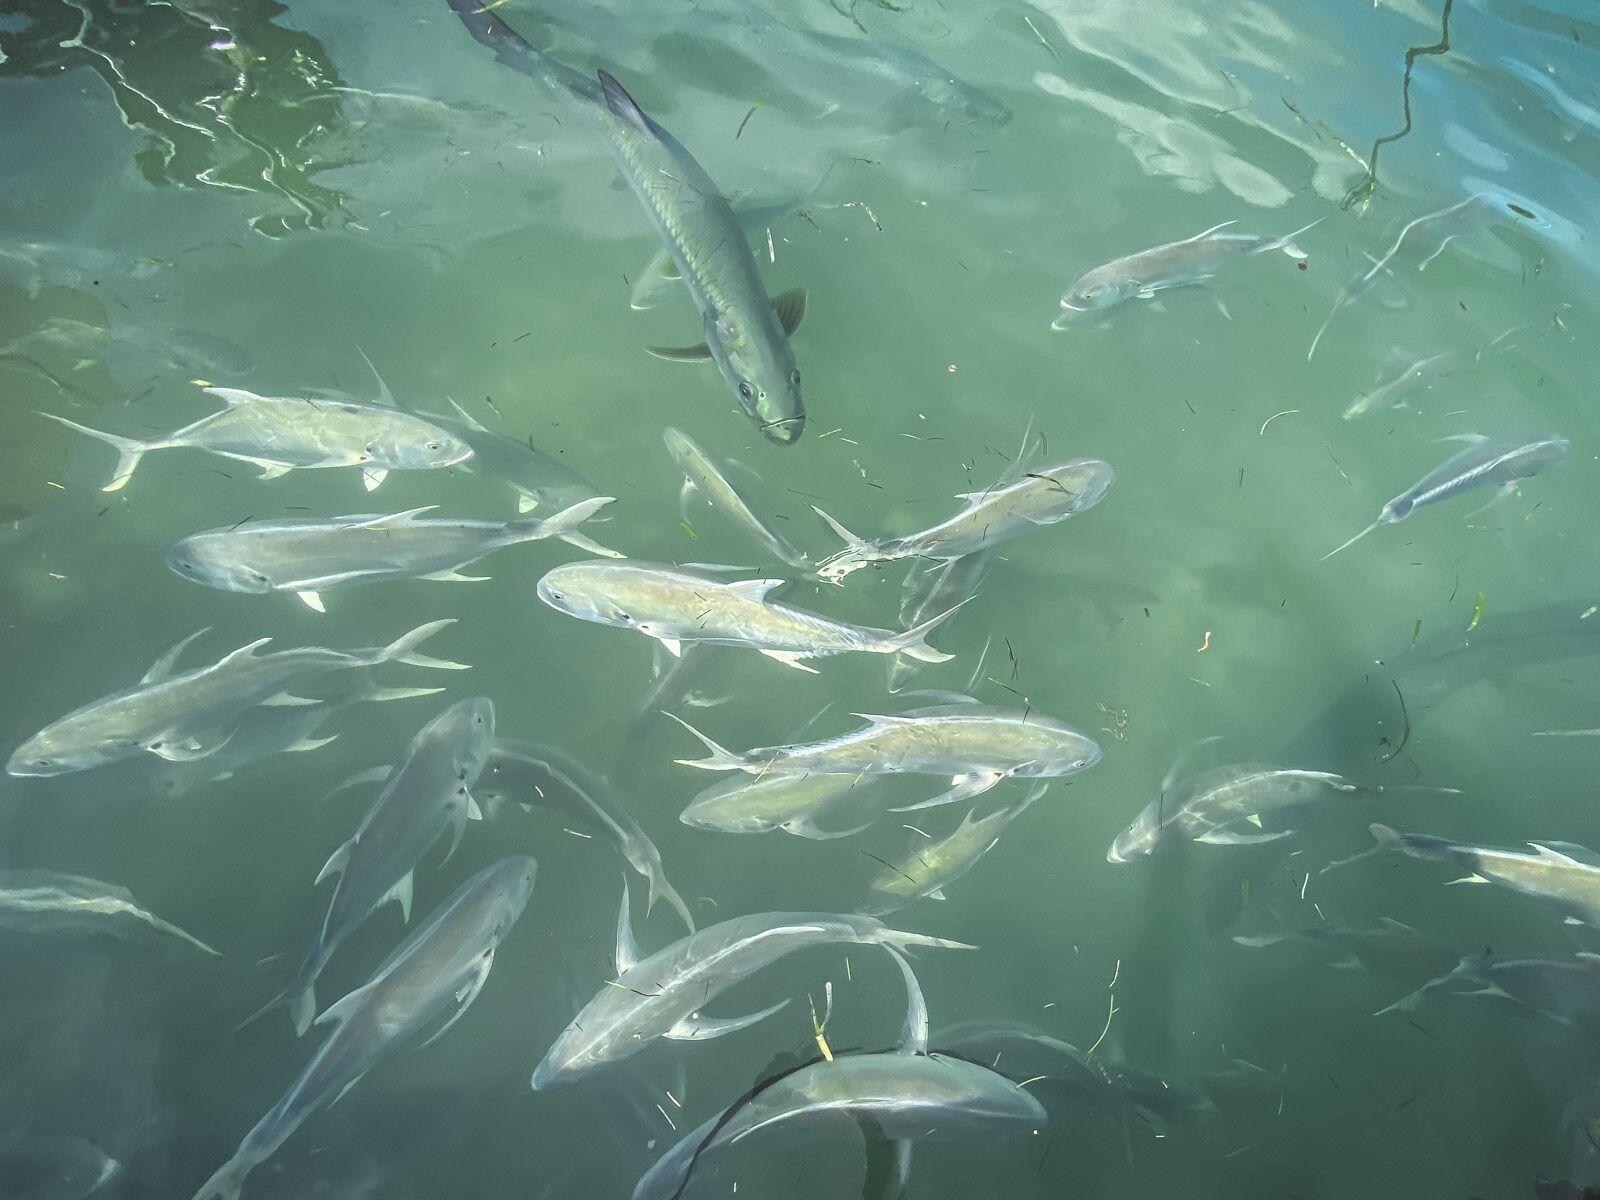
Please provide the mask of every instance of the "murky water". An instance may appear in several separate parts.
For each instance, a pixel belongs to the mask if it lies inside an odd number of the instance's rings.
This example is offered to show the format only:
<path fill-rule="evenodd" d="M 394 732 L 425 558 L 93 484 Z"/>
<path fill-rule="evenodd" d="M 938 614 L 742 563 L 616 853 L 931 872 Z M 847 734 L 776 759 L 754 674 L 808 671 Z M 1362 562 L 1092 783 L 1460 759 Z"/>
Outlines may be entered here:
<path fill-rule="evenodd" d="M 905 684 L 1059 718 L 1096 738 L 1104 760 L 1049 789 L 947 893 L 889 916 L 890 925 L 980 945 L 917 958 L 935 1036 L 962 1021 L 1022 1022 L 1185 1096 L 1167 1106 L 1039 1092 L 1050 1119 L 1016 1136 L 918 1144 L 911 1196 L 1532 1196 L 1535 1176 L 1600 1184 L 1592 1065 L 1599 1001 L 1573 1019 L 1454 995 L 1373 1016 L 1467 954 L 1563 960 L 1600 946 L 1556 909 L 1394 854 L 1320 872 L 1370 845 L 1369 822 L 1500 847 L 1554 838 L 1599 848 L 1592 739 L 1534 736 L 1600 724 L 1595 386 L 1600 168 L 1600 20 L 1582 3 L 1076 4 L 505 4 L 494 13 L 574 72 L 610 71 L 742 210 L 766 293 L 806 288 L 810 305 L 791 341 L 809 422 L 793 447 L 762 437 L 714 366 L 646 356 L 704 335 L 680 284 L 645 312 L 628 303 L 660 240 L 578 107 L 476 43 L 447 5 L 37 2 L 0 13 L 0 234 L 0 602 L 6 754 L 52 719 L 136 683 L 166 646 L 204 626 L 185 667 L 244 645 L 370 647 L 447 617 L 425 652 L 472 665 L 465 674 L 383 664 L 372 680 L 444 695 L 338 707 L 315 733 L 333 744 L 247 763 L 138 761 L 3 784 L 1 863 L 106 881 L 221 952 L 214 958 L 127 928 L 17 922 L 3 936 L 0 1157 L 27 1198 L 190 1196 L 309 1062 L 326 1026 L 298 1041 L 280 1013 L 234 1028 L 288 983 L 329 902 L 311 883 L 375 794 L 335 784 L 395 757 L 450 699 L 492 697 L 501 737 L 550 743 L 611 781 L 700 925 L 761 911 L 855 912 L 885 861 L 956 828 L 971 804 L 894 815 L 878 797 L 820 821 L 870 830 L 830 841 L 706 832 L 676 816 L 715 776 L 673 763 L 701 752 L 665 708 L 734 750 L 846 733 L 855 718 L 944 702 L 888 694 L 881 656 L 815 658 L 813 676 L 745 650 L 691 647 L 683 674 L 659 688 L 648 639 L 553 612 L 534 592 L 544 572 L 585 555 L 551 539 L 502 549 L 465 571 L 491 582 L 410 580 L 323 591 L 324 615 L 288 595 L 215 592 L 165 568 L 165 545 L 207 527 L 440 506 L 436 515 L 513 520 L 515 494 L 469 470 L 395 471 L 370 495 L 355 468 L 284 474 L 190 448 L 153 450 L 116 492 L 113 449 L 34 414 L 150 440 L 216 410 L 196 381 L 278 396 L 380 393 L 363 350 L 404 407 L 471 417 L 549 455 L 617 501 L 583 532 L 633 558 L 793 574 L 721 514 L 676 504 L 682 474 L 661 441 L 676 426 L 725 467 L 756 513 L 817 561 L 841 548 L 812 505 L 868 539 L 934 526 L 1008 473 L 1031 421 L 1044 445 L 1028 469 L 1095 457 L 1117 473 L 1101 505 L 997 545 L 976 597 L 930 639 L 953 657 Z M 473 873 L 514 852 L 538 858 L 539 880 L 473 1009 L 436 1044 L 392 1053 L 250 1175 L 246 1197 L 622 1196 L 672 1142 L 776 1071 L 817 1055 L 810 1009 L 833 986 L 832 1049 L 894 1047 L 906 1005 L 898 970 L 881 951 L 849 946 L 798 951 L 712 1001 L 715 1016 L 793 1002 L 755 1027 L 710 1041 L 666 1041 L 560 1089 L 530 1091 L 529 1073 L 581 1006 L 608 983 L 624 862 L 602 822 L 494 803 L 443 867 L 438 847 L 417 867 L 412 927 Z M 1180 774 L 1257 761 L 1382 785 L 1229 828 L 1297 835 L 1256 845 L 1181 844 L 1120 865 L 1105 855 L 1187 748 Z M 882 1138 L 842 1118 L 799 1135 L 773 1130 L 697 1169 L 688 1196 L 886 1195 Z M 1451 454 L 1460 435 L 1568 438 L 1571 452 L 1490 509 L 1491 487 L 1427 505 L 1319 562 Z M 1140 267 L 1124 302 L 1058 318 L 1062 293 L 1089 269 L 1220 225 L 1293 245 L 1210 259 L 1168 288 Z M 899 630 L 902 562 L 798 583 L 780 602 Z M 317 987 L 321 1008 L 364 982 L 408 929 L 387 906 L 343 944 Z M 1420 937 L 1354 970 L 1337 944 L 1275 935 L 1389 918 Z M 684 931 L 633 875 L 635 925 L 646 955 Z M 980 817 L 1026 794 L 1010 779 L 977 802 Z M 907 803 L 950 786 L 928 776 L 891 787 Z"/>

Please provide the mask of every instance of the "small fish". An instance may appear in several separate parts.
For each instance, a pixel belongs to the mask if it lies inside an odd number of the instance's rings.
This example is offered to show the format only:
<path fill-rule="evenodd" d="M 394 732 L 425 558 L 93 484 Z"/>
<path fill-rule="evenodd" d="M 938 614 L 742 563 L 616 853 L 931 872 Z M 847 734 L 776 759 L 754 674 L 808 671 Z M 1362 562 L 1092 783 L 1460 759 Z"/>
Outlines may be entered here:
<path fill-rule="evenodd" d="M 498 739 L 494 744 L 478 790 L 484 796 L 504 796 L 526 806 L 539 806 L 576 814 L 579 819 L 600 825 L 613 839 L 626 862 L 648 882 L 647 916 L 658 898 L 666 899 L 691 933 L 697 928 L 687 904 L 666 876 L 660 852 L 604 777 L 553 745 Z"/>
<path fill-rule="evenodd" d="M 1139 251 L 1085 271 L 1070 284 L 1060 300 L 1061 312 L 1051 326 L 1058 331 L 1069 328 L 1075 313 L 1103 310 L 1135 298 L 1151 299 L 1164 290 L 1204 283 L 1226 266 L 1241 259 L 1278 249 L 1299 260 L 1307 257 L 1294 240 L 1321 222 L 1325 216 L 1281 237 L 1221 232 L 1236 223 L 1231 219 L 1186 239 Z"/>
<path fill-rule="evenodd" d="M 454 621 L 443 620 L 423 624 L 386 646 L 344 651 L 312 646 L 257 655 L 270 638 L 259 639 L 206 666 L 180 672 L 174 670 L 182 650 L 208 630 L 199 630 L 162 654 L 135 686 L 94 701 L 51 723 L 14 750 L 5 769 L 13 776 L 52 776 L 66 774 L 150 753 L 170 761 L 196 761 L 216 752 L 231 739 L 243 714 L 259 706 L 305 706 L 320 703 L 285 690 L 296 683 L 337 671 L 369 668 L 388 661 L 436 669 L 466 669 L 465 665 L 423 655 L 416 647 Z M 383 693 L 377 699 L 395 699 L 415 692 Z"/>
<path fill-rule="evenodd" d="M 686 476 L 680 501 L 687 522 L 687 505 L 696 495 L 722 513 L 781 562 L 807 575 L 814 568 L 807 556 L 785 537 L 757 516 L 744 498 L 719 467 L 694 441 L 677 429 L 669 427 L 664 431 L 664 440 L 670 455 Z"/>
<path fill-rule="evenodd" d="M 1394 524 L 1407 518 L 1417 509 L 1482 486 L 1494 485 L 1499 491 L 1484 509 L 1518 492 L 1520 481 L 1563 462 L 1571 445 L 1566 438 L 1553 434 L 1527 439 L 1490 439 L 1476 433 L 1459 437 L 1471 444 L 1384 505 L 1376 521 L 1322 557 L 1325 561 L 1384 524 Z"/>
<path fill-rule="evenodd" d="M 749 648 L 786 665 L 815 674 L 805 659 L 851 652 L 890 654 L 903 651 L 925 662 L 942 662 L 954 657 L 930 647 L 923 639 L 951 613 L 946 612 L 904 633 L 849 624 L 768 600 L 767 594 L 788 581 L 770 578 L 728 583 L 670 566 L 633 561 L 572 563 L 553 569 L 538 582 L 538 596 L 549 606 L 579 619 L 618 628 L 631 628 L 660 642 L 672 655 L 680 654 L 685 644 L 705 643 Z"/>
<path fill-rule="evenodd" d="M 1329 964 L 1341 970 L 1362 970 L 1385 975 L 1417 975 L 1445 969 L 1456 954 L 1443 944 L 1396 919 L 1384 917 L 1373 927 L 1355 927 L 1333 924 L 1312 925 L 1290 931 L 1250 935 L 1234 935 L 1232 940 L 1243 947 L 1259 948 L 1293 942 L 1302 942 L 1330 949 L 1341 956 Z"/>
<path fill-rule="evenodd" d="M 785 955 L 809 946 L 851 944 L 971 949 L 963 943 L 891 929 L 872 917 L 848 914 L 808 913 L 761 913 L 723 921 L 677 941 L 640 960 L 629 924 L 627 888 L 625 884 L 615 960 L 617 978 L 600 989 L 553 1044 L 532 1075 L 535 1090 L 553 1086 L 634 1054 L 656 1039 L 705 1040 L 744 1029 L 785 1007 L 787 1000 L 753 1014 L 713 1019 L 701 1011 L 718 994 Z"/>
<path fill-rule="evenodd" d="M 1574 960 L 1500 959 L 1488 952 L 1463 956 L 1455 968 L 1375 1013 L 1381 1016 L 1393 1011 L 1415 1012 L 1433 995 L 1454 995 L 1491 999 L 1574 1028 L 1581 1026 L 1593 1029 L 1600 1020 L 1600 955 L 1579 951 Z"/>
<path fill-rule="evenodd" d="M 410 922 L 415 866 L 447 831 L 453 836 L 443 861 L 452 857 L 468 822 L 483 817 L 471 791 L 486 764 L 494 738 L 494 705 L 482 696 L 458 702 L 433 719 L 414 736 L 395 766 L 364 774 L 383 779 L 383 787 L 354 834 L 331 854 L 314 883 L 337 879 L 322 926 L 289 987 L 246 1021 L 251 1022 L 280 1005 L 287 1006 L 297 1034 L 304 1036 L 316 1013 L 314 983 L 341 943 L 387 902 L 399 903 L 404 921 Z"/>
<path fill-rule="evenodd" d="M 333 1028 L 295 1083 L 245 1137 L 232 1157 L 203 1184 L 193 1200 L 238 1200 L 248 1173 L 275 1153 L 316 1110 L 333 1103 L 400 1044 L 444 1018 L 427 1041 L 439 1039 L 470 1007 L 488 979 L 496 950 L 525 908 L 537 873 L 534 859 L 513 855 L 495 862 L 464 883 L 398 946 L 367 983 L 342 998 L 316 1020 Z"/>
<path fill-rule="evenodd" d="M 779 830 L 812 840 L 829 840 L 850 836 L 864 830 L 868 825 L 828 832 L 817 826 L 818 817 L 847 801 L 871 790 L 875 777 L 870 775 L 770 773 L 752 778 L 741 774 L 701 791 L 680 814 L 681 823 L 702 830 L 743 834 L 758 834 Z"/>
<path fill-rule="evenodd" d="M 1430 390 L 1436 381 L 1447 377 L 1470 364 L 1479 362 L 1484 355 L 1527 326 L 1521 325 L 1508 330 L 1475 350 L 1461 349 L 1447 351 L 1417 360 L 1393 377 L 1380 383 L 1369 392 L 1360 395 L 1342 413 L 1343 420 L 1351 420 L 1376 412 L 1411 407 L 1410 397 L 1416 392 Z"/>
<path fill-rule="evenodd" d="M 858 776 L 865 774 L 951 775 L 951 788 L 937 797 L 891 811 L 907 811 L 963 801 L 988 791 L 1007 778 L 1060 778 L 1094 767 L 1101 757 L 1101 748 L 1085 734 L 1057 720 L 1030 710 L 1011 710 L 969 703 L 933 706 L 892 716 L 857 713 L 869 724 L 844 735 L 818 742 L 759 748 L 740 753 L 729 751 L 677 717 L 672 717 L 711 751 L 709 759 L 677 760 L 680 764 L 718 771 L 738 770 L 754 775 L 819 773 Z"/>
<path fill-rule="evenodd" d="M 1043 794 L 1048 784 L 1039 784 L 1017 803 L 976 820 L 976 808 L 968 813 L 956 830 L 945 837 L 929 840 L 916 835 L 907 853 L 869 882 L 867 899 L 858 911 L 880 916 L 895 911 L 921 898 L 946 899 L 944 888 L 964 875 L 996 844 L 1006 827 Z"/>
<path fill-rule="evenodd" d="M 46 285 L 65 288 L 87 295 L 97 284 L 151 277 L 161 268 L 172 264 L 162 259 L 135 256 L 91 246 L 56 242 L 47 243 L 7 239 L 0 242 L 0 273 L 19 281 L 30 299 L 37 299 Z"/>
<path fill-rule="evenodd" d="M 451 399 L 458 416 L 454 417 L 420 411 L 416 415 L 450 432 L 471 448 L 472 454 L 460 464 L 465 470 L 494 480 L 512 489 L 517 496 L 518 512 L 524 514 L 539 509 L 548 512 L 559 512 L 599 495 L 599 489 L 552 454 L 534 447 L 531 439 L 518 439 L 485 427 Z"/>
<path fill-rule="evenodd" d="M 123 488 L 145 453 L 180 446 L 200 449 L 261 467 L 261 478 L 277 478 L 293 469 L 360 467 L 367 491 L 375 489 L 391 469 L 436 470 L 462 462 L 472 454 L 471 447 L 450 432 L 423 419 L 383 405 L 365 404 L 343 398 L 269 397 L 234 388 L 207 387 L 202 390 L 223 402 L 223 409 L 175 431 L 149 440 L 132 439 L 90 428 L 53 413 L 39 414 L 113 446 L 120 456 L 112 477 L 101 491 L 112 492 Z"/>
<path fill-rule="evenodd" d="M 413 579 L 473 582 L 488 578 L 461 574 L 461 568 L 503 547 L 529 541 L 576 536 L 576 528 L 615 498 L 595 496 L 545 520 L 527 518 L 505 523 L 422 516 L 438 506 L 427 506 L 394 514 L 258 521 L 219 527 L 189 535 L 169 545 L 162 554 L 166 565 L 177 575 L 219 590 L 248 593 L 293 592 L 314 611 L 325 611 L 321 592 L 360 583 Z"/>
<path fill-rule="evenodd" d="M 219 952 L 182 929 L 143 909 L 125 888 L 87 878 L 40 870 L 0 870 L 0 927 L 31 934 L 120 934 L 142 929 L 176 939 L 214 956 Z"/>
<path fill-rule="evenodd" d="M 962 511 L 935 526 L 902 537 L 871 541 L 857 537 L 821 509 L 814 509 L 845 543 L 845 548 L 824 561 L 816 571 L 820 577 L 837 583 L 852 572 L 873 563 L 909 558 L 954 559 L 981 552 L 1034 528 L 1056 524 L 1095 506 L 1108 494 L 1116 478 L 1108 463 L 1093 459 L 1077 459 L 1035 472 L 1028 472 L 1013 482 L 957 495 L 968 503 Z"/>
<path fill-rule="evenodd" d="M 121 1164 L 98 1147 L 82 1138 L 24 1134 L 8 1138 L 0 1147 L 0 1195 L 9 1200 L 83 1200 L 98 1191 L 119 1173 Z"/>

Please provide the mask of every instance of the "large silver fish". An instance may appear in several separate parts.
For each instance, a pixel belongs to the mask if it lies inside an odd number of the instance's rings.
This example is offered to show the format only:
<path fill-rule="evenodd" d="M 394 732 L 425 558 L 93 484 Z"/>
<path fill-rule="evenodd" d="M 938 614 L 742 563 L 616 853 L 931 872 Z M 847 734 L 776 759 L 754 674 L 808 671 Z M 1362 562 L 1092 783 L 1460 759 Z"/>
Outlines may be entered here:
<path fill-rule="evenodd" d="M 219 590 L 249 593 L 292 592 L 315 611 L 325 611 L 320 592 L 353 584 L 410 579 L 477 582 L 488 577 L 463 575 L 459 569 L 503 547 L 534 540 L 581 537 L 576 528 L 615 498 L 594 496 L 544 520 L 529 518 L 505 523 L 464 519 L 431 518 L 421 515 L 437 508 L 432 505 L 393 514 L 362 514 L 329 518 L 271 520 L 226 526 L 191 534 L 171 544 L 162 554 L 167 565 L 177 575 Z M 585 537 L 586 548 L 598 545 Z"/>
<path fill-rule="evenodd" d="M 846 734 L 819 742 L 757 748 L 741 753 L 729 751 L 677 717 L 672 717 L 706 746 L 712 756 L 698 760 L 676 760 L 682 764 L 717 771 L 737 770 L 756 775 L 818 773 L 851 775 L 884 774 L 951 775 L 952 788 L 936 797 L 891 811 L 906 811 L 957 802 L 980 795 L 1007 778 L 1055 778 L 1074 775 L 1099 763 L 1102 751 L 1093 739 L 1064 723 L 1030 710 L 1001 709 L 979 704 L 949 704 L 892 715 L 860 714 L 869 724 Z"/>
<path fill-rule="evenodd" d="M 501 62 L 540 80 L 570 101 L 596 126 L 671 255 L 702 316 L 705 342 L 685 348 L 651 348 L 659 357 L 688 361 L 714 360 L 741 407 L 765 437 L 779 444 L 791 444 L 800 438 L 805 422 L 800 376 L 789 340 L 805 313 L 805 292 L 799 288 L 769 300 L 739 221 L 719 189 L 677 139 L 646 115 L 613 77 L 601 70 L 598 85 L 537 51 L 478 0 L 451 0 L 451 5 L 473 36 L 494 50 Z"/>
<path fill-rule="evenodd" d="M 436 908 L 430 917 L 406 938 L 366 983 L 330 1007 L 316 1021 L 334 1027 L 294 1084 L 245 1137 L 233 1156 L 201 1186 L 194 1200 L 237 1200 L 248 1173 L 272 1155 L 315 1111 L 339 1098 L 397 1046 L 443 1017 L 444 1021 L 428 1040 L 437 1039 L 467 1011 L 488 979 L 496 949 L 521 914 L 532 890 L 536 871 L 535 861 L 523 855 L 502 859 L 472 877 Z"/>
<path fill-rule="evenodd" d="M 223 409 L 170 433 L 142 441 L 92 429 L 53 413 L 40 414 L 115 447 L 120 457 L 111 478 L 101 491 L 121 490 L 145 454 L 157 449 L 191 447 L 260 466 L 262 478 L 277 478 L 293 469 L 360 467 L 367 491 L 375 489 L 391 469 L 421 470 L 448 467 L 469 458 L 472 447 L 442 427 L 388 406 L 361 403 L 347 398 L 269 397 L 234 388 L 208 387 L 202 390 L 225 403 Z"/>
<path fill-rule="evenodd" d="M 971 949 L 963 943 L 891 929 L 870 916 L 822 913 L 764 913 L 735 918 L 698 931 L 640 960 L 629 924 L 626 887 L 618 925 L 615 980 L 602 987 L 557 1039 L 532 1074 L 535 1089 L 559 1084 L 638 1052 L 655 1039 L 704 1040 L 743 1029 L 785 1007 L 787 999 L 762 1011 L 731 1018 L 711 1018 L 701 1010 L 723 991 L 785 955 L 810 946 L 852 944 Z"/>
<path fill-rule="evenodd" d="M 1417 509 L 1479 487 L 1494 486 L 1498 492 L 1485 508 L 1517 492 L 1520 482 L 1565 460 L 1571 443 L 1555 433 L 1532 438 L 1492 439 L 1474 433 L 1457 438 L 1471 444 L 1384 505 L 1376 521 L 1324 556 L 1324 560 L 1345 549 L 1381 525 L 1398 523 L 1413 514 Z"/>
<path fill-rule="evenodd" d="M 687 435 L 670 426 L 663 434 L 669 454 L 686 476 L 680 501 L 686 522 L 688 501 L 697 496 L 719 511 L 780 561 L 800 572 L 809 574 L 814 567 L 808 557 L 787 538 L 756 515 L 747 502 L 713 459 Z"/>
<path fill-rule="evenodd" d="M 1600 955 L 1580 951 L 1573 960 L 1503 959 L 1487 951 L 1462 957 L 1456 967 L 1375 1013 L 1381 1016 L 1392 1011 L 1415 1012 L 1432 996 L 1452 995 L 1493 1000 L 1570 1026 L 1594 1028 L 1600 1020 Z"/>
<path fill-rule="evenodd" d="M 127 889 L 88 878 L 41 870 L 0 870 L 0 926 L 24 933 L 110 934 L 125 933 L 139 928 L 172 937 L 214 956 L 218 951 L 176 926 L 142 908 Z"/>
<path fill-rule="evenodd" d="M 444 860 L 452 856 L 468 821 L 482 818 L 471 791 L 486 764 L 494 738 L 495 707 L 488 698 L 476 697 L 457 702 L 417 732 L 393 768 L 379 768 L 384 784 L 355 833 L 330 856 L 314 883 L 337 879 L 325 918 L 292 983 L 250 1020 L 282 1004 L 287 1007 L 298 1036 L 305 1034 L 315 1014 L 315 982 L 341 943 L 390 900 L 399 904 L 404 921 L 410 921 L 415 866 L 447 831 L 453 836 Z"/>
<path fill-rule="evenodd" d="M 1051 326 L 1057 331 L 1069 328 L 1073 314 L 1106 309 L 1134 298 L 1151 299 L 1163 290 L 1200 284 L 1211 279 L 1217 271 L 1243 258 L 1280 249 L 1297 260 L 1307 257 L 1294 240 L 1326 218 L 1320 218 L 1288 234 L 1277 236 L 1223 233 L 1236 222 L 1229 220 L 1181 241 L 1171 242 L 1123 256 L 1081 273 L 1067 288 L 1060 301 L 1061 311 Z"/>
<path fill-rule="evenodd" d="M 857 537 L 821 509 L 815 510 L 846 543 L 845 548 L 824 561 L 816 573 L 836 583 L 852 572 L 873 563 L 901 559 L 954 559 L 986 550 L 1034 528 L 1056 524 L 1101 502 L 1112 487 L 1116 476 L 1108 463 L 1093 459 L 1078 459 L 1025 474 L 1014 482 L 958 495 L 968 503 L 961 512 L 927 529 L 901 537 L 870 541 Z"/>
<path fill-rule="evenodd" d="M 803 660 L 855 651 L 883 654 L 906 653 L 924 662 L 942 662 L 954 657 L 930 647 L 923 639 L 951 613 L 947 612 L 904 632 L 848 624 L 766 599 L 768 593 L 788 581 L 773 579 L 726 582 L 673 567 L 629 560 L 624 562 L 580 562 L 554 568 L 538 582 L 538 595 L 547 605 L 580 619 L 617 628 L 631 628 L 660 642 L 670 653 L 679 654 L 685 644 L 703 643 L 748 648 L 795 668 L 815 673 Z"/>
<path fill-rule="evenodd" d="M 15 749 L 6 769 L 13 776 L 55 776 L 151 753 L 171 761 L 192 761 L 209 756 L 228 742 L 243 714 L 258 706 L 319 704 L 284 690 L 295 683 L 335 671 L 361 669 L 392 661 L 427 668 L 465 669 L 465 665 L 423 655 L 416 648 L 430 636 L 454 622 L 443 620 L 422 625 L 385 646 L 346 651 L 308 646 L 265 654 L 254 653 L 272 639 L 261 638 L 204 667 L 175 673 L 178 655 L 206 630 L 197 631 L 161 655 L 137 685 L 95 701 L 51 723 Z M 399 698 L 393 692 L 376 698 Z"/>

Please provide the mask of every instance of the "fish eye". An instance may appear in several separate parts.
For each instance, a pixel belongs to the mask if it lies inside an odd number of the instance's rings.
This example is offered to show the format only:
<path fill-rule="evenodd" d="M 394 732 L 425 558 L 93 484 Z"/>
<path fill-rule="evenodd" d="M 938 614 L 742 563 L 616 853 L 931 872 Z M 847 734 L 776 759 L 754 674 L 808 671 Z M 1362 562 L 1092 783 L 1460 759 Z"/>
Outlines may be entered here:
<path fill-rule="evenodd" d="M 798 368 L 791 373 L 790 380 L 791 385 L 797 388 L 801 386 L 801 375 Z"/>
<path fill-rule="evenodd" d="M 753 392 L 748 382 L 742 380 L 737 387 L 742 400 L 749 401 L 753 399 Z"/>
<path fill-rule="evenodd" d="M 558 591 L 552 589 L 547 593 L 551 598 L 557 600 L 564 600 L 565 598 L 564 594 Z"/>
<path fill-rule="evenodd" d="M 426 449 L 430 451 L 437 451 L 441 449 L 441 443 L 435 441 L 426 443 Z"/>

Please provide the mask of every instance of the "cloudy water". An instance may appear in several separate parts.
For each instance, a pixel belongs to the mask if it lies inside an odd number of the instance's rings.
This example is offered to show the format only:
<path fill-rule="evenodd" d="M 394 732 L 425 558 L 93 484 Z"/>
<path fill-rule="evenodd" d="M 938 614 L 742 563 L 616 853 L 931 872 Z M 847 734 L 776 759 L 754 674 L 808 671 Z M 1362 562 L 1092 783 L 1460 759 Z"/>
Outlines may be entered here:
<path fill-rule="evenodd" d="M 0 709 L 1 1199 L 676 1197 L 1578 1196 L 1600 1184 L 1600 1004 L 1584 954 L 1600 951 L 1596 554 L 1600 20 L 1570 0 L 1325 5 L 834 0 L 508 4 L 29 1 L 0 12 L 0 396 Z"/>

